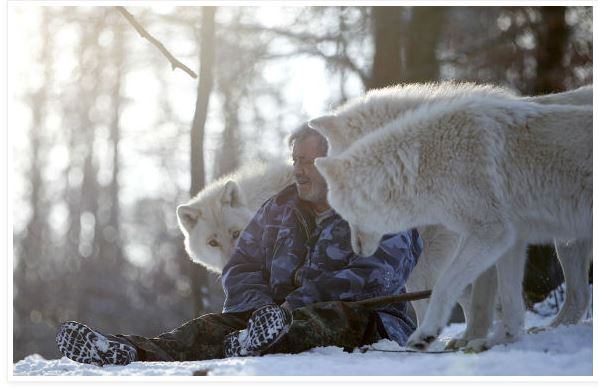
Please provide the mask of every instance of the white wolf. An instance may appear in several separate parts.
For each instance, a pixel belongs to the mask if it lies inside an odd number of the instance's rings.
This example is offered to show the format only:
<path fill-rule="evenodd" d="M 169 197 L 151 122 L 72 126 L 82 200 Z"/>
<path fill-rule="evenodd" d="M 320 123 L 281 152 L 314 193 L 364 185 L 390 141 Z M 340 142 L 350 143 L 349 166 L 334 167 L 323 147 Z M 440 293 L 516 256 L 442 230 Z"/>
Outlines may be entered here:
<path fill-rule="evenodd" d="M 209 184 L 188 202 L 177 207 L 177 215 L 180 228 L 185 238 L 185 247 L 192 260 L 204 266 L 213 272 L 220 273 L 229 259 L 239 234 L 245 227 L 261 205 L 269 198 L 293 182 L 292 167 L 289 163 L 273 162 L 266 163 L 254 162 Z"/>
<path fill-rule="evenodd" d="M 496 264 L 498 272 L 498 287 L 504 317 L 513 317 L 502 338 L 517 338 L 523 326 L 523 308 L 521 293 L 524 259 L 515 255 L 504 255 L 519 242 L 542 242 L 555 237 L 560 240 L 581 239 L 585 248 L 591 249 L 592 207 L 592 108 L 560 105 L 543 105 L 495 96 L 474 97 L 450 100 L 442 104 L 429 104 L 416 109 L 359 140 L 338 156 L 317 159 L 316 166 L 328 181 L 328 201 L 351 225 L 353 249 L 359 254 L 370 254 L 375 250 L 382 235 L 413 227 L 440 224 L 461 236 L 450 264 L 436 282 L 423 323 L 409 339 L 410 346 L 424 350 L 435 338 L 446 323 L 451 309 L 463 289 L 485 270 Z M 589 253 L 578 258 L 587 270 Z"/>
<path fill-rule="evenodd" d="M 310 125 L 319 130 L 327 137 L 329 144 L 328 156 L 332 156 L 344 150 L 357 139 L 404 114 L 428 104 L 449 102 L 462 98 L 482 98 L 488 96 L 549 104 L 592 105 L 592 85 L 567 92 L 533 97 L 518 97 L 507 90 L 493 86 L 467 83 L 444 82 L 439 83 L 400 85 L 371 91 L 337 109 L 334 115 L 326 116 L 311 121 Z M 439 225 L 419 228 L 424 242 L 424 251 L 407 282 L 407 291 L 431 289 L 447 264 L 447 260 L 457 243 L 458 235 Z M 587 281 L 587 270 L 577 261 L 578 257 L 588 250 L 584 243 L 557 244 L 557 252 L 563 267 L 566 281 L 569 286 L 565 304 L 551 325 L 555 326 L 562 323 L 575 323 L 582 317 L 589 303 L 589 294 L 585 285 Z M 485 337 L 492 322 L 496 281 L 496 274 L 493 268 L 477 279 L 472 297 L 469 287 L 458 300 L 463 309 L 467 322 L 467 328 L 461 340 L 454 340 L 453 346 L 464 346 L 471 340 Z M 422 322 L 428 304 L 427 300 L 412 302 L 419 323 Z M 526 257 L 526 242 L 517 242 L 508 254 L 515 256 Z M 489 346 L 478 341 L 478 346 Z"/>

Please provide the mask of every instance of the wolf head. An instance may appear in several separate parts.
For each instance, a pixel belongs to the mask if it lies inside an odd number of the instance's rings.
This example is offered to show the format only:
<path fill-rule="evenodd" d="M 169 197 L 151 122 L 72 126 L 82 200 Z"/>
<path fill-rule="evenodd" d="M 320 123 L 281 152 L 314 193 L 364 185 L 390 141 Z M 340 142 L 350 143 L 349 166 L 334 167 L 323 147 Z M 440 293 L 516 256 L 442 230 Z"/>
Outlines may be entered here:
<path fill-rule="evenodd" d="M 348 222 L 351 230 L 351 243 L 353 251 L 357 254 L 363 256 L 369 256 L 375 253 L 383 234 L 381 234 L 367 229 L 369 215 L 367 211 L 367 206 L 362 206 L 370 201 L 364 193 L 363 187 L 355 181 L 356 176 L 350 161 L 336 158 L 327 157 L 325 158 L 317 158 L 315 162 L 317 169 L 327 182 L 328 186 L 328 191 L 327 198 L 330 205 L 337 212 Z"/>
<path fill-rule="evenodd" d="M 400 130 L 404 124 L 398 121 L 360 139 L 339 155 L 316 159 L 315 166 L 327 182 L 328 187 L 327 202 L 351 225 L 352 247 L 356 254 L 368 256 L 374 253 L 382 236 L 388 233 L 397 233 L 409 227 L 408 223 L 412 221 L 414 212 L 419 212 L 415 208 L 416 186 L 419 173 L 420 144 L 409 134 L 405 134 Z"/>
<path fill-rule="evenodd" d="M 222 186 L 216 188 L 201 196 L 196 197 L 186 204 L 178 206 L 177 211 L 178 222 L 185 238 L 185 248 L 192 260 L 204 266 L 209 270 L 221 274 L 224 265 L 228 262 L 240 233 L 249 222 L 254 212 L 248 208 L 238 183 L 230 179 Z"/>

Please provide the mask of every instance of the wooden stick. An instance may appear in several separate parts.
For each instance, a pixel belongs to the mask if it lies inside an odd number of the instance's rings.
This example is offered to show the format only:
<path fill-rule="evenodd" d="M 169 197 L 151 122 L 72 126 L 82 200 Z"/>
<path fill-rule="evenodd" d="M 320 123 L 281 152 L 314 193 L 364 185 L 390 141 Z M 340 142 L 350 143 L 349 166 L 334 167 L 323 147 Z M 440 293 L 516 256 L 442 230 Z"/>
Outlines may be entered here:
<path fill-rule="evenodd" d="M 399 295 L 395 295 L 372 298 L 358 301 L 349 302 L 347 303 L 356 304 L 367 307 L 372 308 L 382 307 L 389 304 L 424 299 L 428 298 L 431 294 L 431 290 L 426 290 L 422 291 L 408 293 L 404 293 Z"/>
<path fill-rule="evenodd" d="M 170 62 L 173 70 L 179 68 L 184 71 L 188 74 L 193 78 L 197 78 L 197 74 L 185 65 L 178 60 L 165 48 L 163 44 L 147 32 L 124 7 L 120 6 L 114 7 L 125 17 L 141 36 L 149 41 L 159 49 L 162 53 Z"/>

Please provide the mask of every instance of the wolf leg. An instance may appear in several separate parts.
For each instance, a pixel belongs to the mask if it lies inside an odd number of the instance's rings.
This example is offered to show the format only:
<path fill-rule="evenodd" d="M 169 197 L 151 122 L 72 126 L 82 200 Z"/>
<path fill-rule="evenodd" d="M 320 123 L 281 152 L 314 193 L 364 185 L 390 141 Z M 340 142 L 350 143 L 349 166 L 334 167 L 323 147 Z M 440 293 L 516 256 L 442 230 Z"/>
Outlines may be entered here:
<path fill-rule="evenodd" d="M 502 224 L 492 226 L 488 225 L 462 238 L 451 263 L 439 278 L 433 290 L 423 323 L 409 338 L 408 346 L 418 350 L 425 350 L 437 337 L 448 320 L 452 308 L 465 287 L 472 282 L 483 272 L 493 265 L 513 243 L 512 233 L 508 232 Z"/>
<path fill-rule="evenodd" d="M 550 326 L 555 327 L 562 324 L 575 324 L 581 319 L 587 310 L 590 298 L 590 294 L 588 284 L 588 270 L 592 255 L 592 240 L 576 240 L 568 242 L 555 242 L 556 251 L 563 270 L 566 287 L 566 292 L 565 301 L 561 309 L 555 319 L 551 322 Z"/>
<path fill-rule="evenodd" d="M 467 340 L 486 336 L 492 324 L 495 306 L 497 282 L 496 266 L 492 266 L 478 277 L 474 283 L 471 298 L 471 306 L 470 317 L 467 322 L 467 328 L 463 338 Z"/>
<path fill-rule="evenodd" d="M 526 253 L 527 243 L 521 240 L 517 240 L 512 247 L 503 256 L 496 264 L 497 274 L 497 284 L 500 303 L 500 310 L 499 319 L 494 332 L 491 337 L 487 338 L 480 337 L 469 342 L 467 348 L 476 352 L 488 349 L 497 344 L 513 342 L 519 338 L 523 332 L 525 308 L 523 301 L 523 284 L 524 268 L 526 260 Z"/>
<path fill-rule="evenodd" d="M 430 257 L 426 250 L 426 243 L 424 243 L 424 250 L 418 259 L 417 263 L 410 274 L 406 282 L 406 288 L 407 292 L 414 292 L 431 289 L 429 278 L 433 273 L 429 267 L 429 263 Z M 421 299 L 416 301 L 412 301 L 411 304 L 415 313 L 418 326 L 423 320 L 428 303 L 427 299 Z"/>
<path fill-rule="evenodd" d="M 411 304 L 415 312 L 417 323 L 419 325 L 423 322 L 425 315 L 426 309 L 427 311 L 428 302 L 425 298 L 417 301 L 411 301 Z"/>
<path fill-rule="evenodd" d="M 416 292 L 433 288 L 437 275 L 435 266 L 431 265 L 431 261 L 435 259 L 426 250 L 426 245 L 424 245 L 424 250 L 419 258 L 415 267 L 409 276 L 406 283 L 406 288 L 408 292 Z M 415 312 L 418 326 L 422 324 L 428 305 L 428 299 L 421 299 L 416 301 L 412 301 L 411 304 Z"/>
<path fill-rule="evenodd" d="M 470 341 L 486 337 L 493 321 L 496 296 L 497 280 L 496 267 L 492 266 L 481 274 L 475 281 L 469 295 L 465 292 L 459 301 L 465 316 L 467 325 L 465 331 L 461 337 L 453 339 L 446 346 L 447 349 L 456 349 L 466 347 Z M 467 302 L 461 300 L 466 296 L 470 296 Z"/>
<path fill-rule="evenodd" d="M 441 225 L 432 225 L 418 228 L 420 235 L 424 242 L 424 249 L 415 267 L 407 279 L 406 286 L 408 292 L 414 292 L 429 289 L 433 289 L 438 278 L 445 270 L 450 263 L 459 240 L 458 235 Z M 427 298 L 411 302 L 416 314 L 418 325 L 422 325 L 429 302 Z M 469 310 L 471 290 L 471 285 L 467 287 L 458 300 L 467 317 Z"/>

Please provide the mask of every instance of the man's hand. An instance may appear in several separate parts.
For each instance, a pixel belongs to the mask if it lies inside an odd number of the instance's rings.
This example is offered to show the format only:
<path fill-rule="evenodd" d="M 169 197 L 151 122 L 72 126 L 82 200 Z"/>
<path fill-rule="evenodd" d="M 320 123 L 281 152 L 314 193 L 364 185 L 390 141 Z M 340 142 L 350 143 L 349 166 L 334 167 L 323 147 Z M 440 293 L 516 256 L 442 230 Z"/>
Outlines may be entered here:
<path fill-rule="evenodd" d="M 286 302 L 280 306 L 273 304 L 264 306 L 256 310 L 249 319 L 247 329 L 238 331 L 230 334 L 225 338 L 225 357 L 240 356 L 253 356 L 260 355 L 287 333 L 292 322 L 292 315 L 290 305 Z"/>
<path fill-rule="evenodd" d="M 245 348 L 248 355 L 260 355 L 268 348 L 279 340 L 283 335 L 287 333 L 292 322 L 292 314 L 284 308 L 275 304 L 269 304 L 258 309 L 254 312 L 249 320 L 247 330 L 247 339 L 245 344 Z"/>

